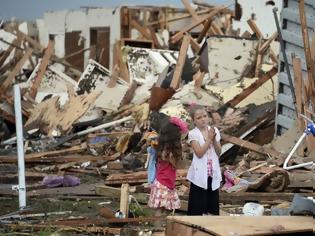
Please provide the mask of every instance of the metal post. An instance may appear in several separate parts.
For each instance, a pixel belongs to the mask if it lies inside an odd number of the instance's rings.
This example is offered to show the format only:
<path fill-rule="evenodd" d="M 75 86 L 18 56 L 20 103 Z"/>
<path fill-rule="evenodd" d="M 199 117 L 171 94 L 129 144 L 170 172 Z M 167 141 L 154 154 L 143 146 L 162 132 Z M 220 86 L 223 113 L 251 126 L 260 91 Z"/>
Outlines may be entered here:
<path fill-rule="evenodd" d="M 19 205 L 20 209 L 22 209 L 26 207 L 26 196 L 25 175 L 25 167 L 24 152 L 24 148 L 23 141 L 24 143 L 23 132 L 22 120 L 21 101 L 20 89 L 19 85 L 14 85 L 14 105 L 15 111 L 16 133 L 17 140 L 18 162 L 18 179 L 19 183 L 18 187 L 19 195 Z"/>

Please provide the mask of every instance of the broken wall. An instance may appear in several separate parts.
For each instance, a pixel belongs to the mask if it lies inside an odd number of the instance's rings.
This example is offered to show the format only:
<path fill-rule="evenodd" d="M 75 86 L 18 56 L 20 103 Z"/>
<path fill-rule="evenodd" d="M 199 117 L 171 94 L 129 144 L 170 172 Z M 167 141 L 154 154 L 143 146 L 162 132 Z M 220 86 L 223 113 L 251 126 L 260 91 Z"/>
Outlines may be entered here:
<path fill-rule="evenodd" d="M 65 37 L 66 33 L 75 32 L 79 32 L 79 37 L 78 42 L 72 42 L 79 45 L 79 44 L 83 43 L 83 48 L 90 48 L 91 44 L 90 35 L 90 29 L 95 28 L 109 27 L 110 31 L 109 46 L 108 50 L 111 52 L 116 39 L 120 38 L 120 19 L 119 10 L 101 8 L 89 9 L 85 11 L 81 10 L 73 11 L 66 10 L 60 11 L 46 12 L 43 18 L 36 21 L 39 32 L 39 41 L 43 46 L 47 46 L 49 37 L 50 34 L 55 36 L 55 55 L 61 58 L 66 57 L 65 42 Z M 87 50 L 84 53 L 84 67 L 87 66 L 91 51 Z M 109 68 L 111 68 L 112 62 L 112 57 L 110 52 L 109 54 L 110 61 L 109 64 Z"/>

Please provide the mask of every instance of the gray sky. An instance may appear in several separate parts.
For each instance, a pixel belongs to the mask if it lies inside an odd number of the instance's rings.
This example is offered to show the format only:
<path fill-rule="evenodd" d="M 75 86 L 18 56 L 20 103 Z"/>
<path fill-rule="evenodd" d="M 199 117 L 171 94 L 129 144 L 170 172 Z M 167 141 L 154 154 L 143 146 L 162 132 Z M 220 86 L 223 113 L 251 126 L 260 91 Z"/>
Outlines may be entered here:
<path fill-rule="evenodd" d="M 112 7 L 123 5 L 165 5 L 172 6 L 183 7 L 181 0 L 156 0 L 152 1 L 144 0 L 0 0 L 0 16 L 2 19 L 9 20 L 14 17 L 18 20 L 34 20 L 37 18 L 42 18 L 44 12 L 49 11 L 53 11 L 67 9 L 71 9 L 73 10 L 78 9 L 83 6 Z M 234 0 L 204 0 L 204 1 L 214 5 L 220 4 L 225 5 L 229 5 L 234 3 Z"/>

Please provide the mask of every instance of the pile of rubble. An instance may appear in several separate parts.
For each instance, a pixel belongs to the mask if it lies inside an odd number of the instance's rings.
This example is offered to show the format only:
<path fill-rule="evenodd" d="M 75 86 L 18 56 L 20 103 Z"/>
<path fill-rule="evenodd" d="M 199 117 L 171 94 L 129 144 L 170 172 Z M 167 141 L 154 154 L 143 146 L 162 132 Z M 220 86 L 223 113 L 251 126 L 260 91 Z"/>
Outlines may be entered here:
<path fill-rule="evenodd" d="M 304 121 L 299 119 L 299 124 L 277 139 L 273 139 L 276 107 L 278 61 L 277 44 L 277 31 L 266 39 L 253 19 L 248 20 L 248 26 L 253 32 L 246 31 L 240 35 L 240 30 L 233 30 L 233 21 L 236 17 L 234 12 L 223 6 L 211 6 L 200 4 L 194 9 L 186 1 L 182 1 L 186 9 L 173 18 L 165 18 L 150 22 L 142 20 L 134 8 L 122 7 L 122 17 L 126 15 L 124 8 L 129 11 L 124 27 L 129 30 L 133 27 L 138 33 L 136 38 L 117 38 L 113 51 L 112 69 L 105 68 L 96 49 L 90 48 L 89 63 L 82 72 L 64 58 L 58 58 L 54 53 L 55 41 L 52 36 L 46 48 L 35 39 L 19 30 L 19 24 L 5 23 L 0 31 L 0 108 L 2 116 L 0 169 L 1 173 L 0 182 L 0 195 L 3 199 L 18 195 L 10 188 L 17 180 L 17 153 L 16 146 L 13 84 L 19 84 L 22 96 L 21 100 L 24 129 L 27 194 L 28 198 L 85 199 L 120 198 L 120 212 L 125 218 L 117 217 L 113 207 L 98 207 L 99 212 L 91 216 L 44 220 L 38 215 L 25 213 L 0 218 L 7 226 L 17 230 L 34 228 L 41 229 L 49 225 L 65 230 L 75 226 L 83 232 L 117 234 L 123 230 L 120 224 L 150 222 L 158 219 L 144 212 L 142 204 L 146 204 L 148 199 L 147 174 L 144 166 L 146 158 L 146 143 L 144 137 L 151 111 L 158 111 L 191 122 L 186 108 L 193 103 L 207 106 L 213 124 L 221 130 L 223 147 L 221 161 L 225 179 L 220 201 L 222 214 L 237 214 L 245 202 L 254 201 L 264 205 L 268 210 L 266 214 L 272 214 L 271 207 L 292 201 L 295 191 L 307 196 L 313 196 L 313 172 L 308 167 L 288 172 L 281 167 L 287 155 L 304 129 Z M 177 173 L 177 186 L 182 202 L 182 212 L 187 210 L 188 183 L 185 176 L 192 156 L 187 143 L 183 141 L 184 158 L 181 169 Z M 294 159 L 295 164 L 303 163 L 314 157 L 314 138 L 309 137 Z M 190 23 L 179 30 L 165 33 L 165 25 L 187 18 L 191 19 Z M 301 86 L 296 92 L 299 113 L 307 112 L 315 103 L 302 104 L 301 94 L 306 94 L 301 90 L 309 88 Z M 15 225 L 17 219 L 23 219 L 32 224 Z M 64 215 L 72 214 L 66 211 L 58 213 Z M 300 73 L 296 63 L 296 77 Z M 87 176 L 94 180 L 87 180 Z"/>

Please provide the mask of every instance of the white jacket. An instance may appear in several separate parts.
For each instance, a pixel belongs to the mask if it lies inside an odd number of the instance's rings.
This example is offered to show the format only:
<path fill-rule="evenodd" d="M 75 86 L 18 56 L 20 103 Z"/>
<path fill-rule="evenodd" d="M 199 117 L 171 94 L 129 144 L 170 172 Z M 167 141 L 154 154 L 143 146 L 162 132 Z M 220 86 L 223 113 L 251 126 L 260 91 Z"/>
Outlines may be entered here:
<path fill-rule="evenodd" d="M 212 144 L 204 155 L 200 158 L 193 152 L 193 159 L 187 175 L 187 179 L 194 184 L 204 189 L 207 189 L 208 183 L 207 161 L 208 155 L 212 162 L 212 169 L 213 173 L 212 182 L 212 187 L 211 185 L 213 191 L 219 188 L 222 180 L 221 172 L 220 168 L 219 159 Z M 202 146 L 205 142 L 204 138 L 200 130 L 196 127 L 188 133 L 188 141 L 189 143 L 194 140 L 199 142 L 198 143 Z M 214 127 L 216 134 L 216 141 L 219 142 L 221 138 L 219 130 L 215 127 Z M 210 126 L 207 127 L 210 129 Z"/>

